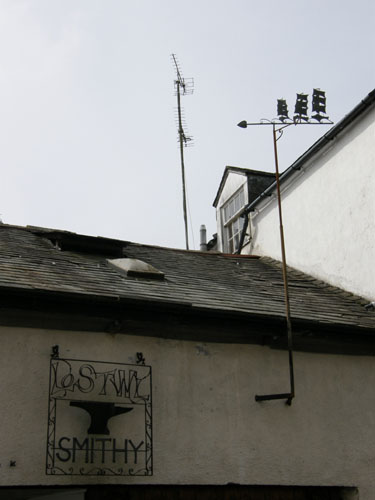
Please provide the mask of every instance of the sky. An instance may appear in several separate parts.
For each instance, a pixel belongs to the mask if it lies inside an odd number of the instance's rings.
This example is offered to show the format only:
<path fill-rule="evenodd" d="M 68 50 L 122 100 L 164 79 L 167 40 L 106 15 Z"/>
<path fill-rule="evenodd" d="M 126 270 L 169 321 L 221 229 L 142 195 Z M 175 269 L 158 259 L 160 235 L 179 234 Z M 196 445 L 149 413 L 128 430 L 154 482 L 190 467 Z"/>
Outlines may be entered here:
<path fill-rule="evenodd" d="M 162 0 L 0 0 L 0 215 L 3 223 L 48 227 L 142 243 L 179 248 L 185 247 L 180 160 L 176 118 L 175 71 L 170 54 L 176 54 L 183 77 L 194 79 L 194 94 L 182 96 L 187 135 L 192 136 L 191 146 L 184 149 L 188 204 L 190 249 L 199 249 L 199 227 L 205 223 L 209 239 L 216 230 L 215 210 L 212 206 L 225 166 L 229 165 L 274 172 L 272 133 L 267 127 L 240 129 L 235 125 L 242 120 L 252 121 L 275 117 L 277 98 L 285 98 L 293 114 L 296 92 L 312 93 L 313 87 L 326 90 L 328 115 L 336 123 L 363 99 L 375 86 L 375 2 L 371 0 L 284 0 L 191 0 L 187 2 Z M 330 127 L 324 126 L 288 127 L 279 143 L 279 165 L 282 172 Z"/>

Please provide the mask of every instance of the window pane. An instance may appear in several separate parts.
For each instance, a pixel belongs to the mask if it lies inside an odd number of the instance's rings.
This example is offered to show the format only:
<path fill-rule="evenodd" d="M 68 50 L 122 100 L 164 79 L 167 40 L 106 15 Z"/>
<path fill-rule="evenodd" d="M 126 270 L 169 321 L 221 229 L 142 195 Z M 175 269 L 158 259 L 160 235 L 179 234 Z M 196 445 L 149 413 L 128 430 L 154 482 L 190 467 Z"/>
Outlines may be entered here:
<path fill-rule="evenodd" d="M 223 220 L 225 224 L 243 208 L 245 204 L 244 199 L 245 201 L 244 194 L 244 188 L 242 187 L 222 208 Z M 239 227 L 237 222 L 237 228 Z"/>
<path fill-rule="evenodd" d="M 238 211 L 240 208 L 240 199 L 238 195 L 237 195 L 234 200 L 234 213 L 238 212 Z"/>
<path fill-rule="evenodd" d="M 232 210 L 232 204 L 230 201 L 229 204 L 225 207 L 224 212 L 224 219 L 226 223 L 232 216 L 233 215 Z"/>
<path fill-rule="evenodd" d="M 239 234 L 237 234 L 234 238 L 234 251 L 238 249 L 239 243 Z"/>
<path fill-rule="evenodd" d="M 235 202 L 233 198 L 230 202 L 230 206 L 229 204 L 230 210 L 230 217 L 232 217 L 234 215 L 235 211 Z"/>
<path fill-rule="evenodd" d="M 243 207 L 245 205 L 244 196 L 244 191 L 242 188 L 239 194 L 240 203 L 240 207 Z"/>

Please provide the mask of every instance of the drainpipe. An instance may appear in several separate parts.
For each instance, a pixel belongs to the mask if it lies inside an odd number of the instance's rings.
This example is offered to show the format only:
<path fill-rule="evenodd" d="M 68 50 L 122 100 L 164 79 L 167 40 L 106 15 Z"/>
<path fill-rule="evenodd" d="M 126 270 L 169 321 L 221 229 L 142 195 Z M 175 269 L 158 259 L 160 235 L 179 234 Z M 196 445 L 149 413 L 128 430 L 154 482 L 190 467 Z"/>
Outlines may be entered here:
<path fill-rule="evenodd" d="M 248 225 L 249 220 L 249 216 L 248 212 L 246 212 L 241 216 L 245 219 L 244 220 L 243 226 L 241 234 L 240 239 L 237 250 L 236 250 L 235 254 L 240 254 L 242 249 Z"/>

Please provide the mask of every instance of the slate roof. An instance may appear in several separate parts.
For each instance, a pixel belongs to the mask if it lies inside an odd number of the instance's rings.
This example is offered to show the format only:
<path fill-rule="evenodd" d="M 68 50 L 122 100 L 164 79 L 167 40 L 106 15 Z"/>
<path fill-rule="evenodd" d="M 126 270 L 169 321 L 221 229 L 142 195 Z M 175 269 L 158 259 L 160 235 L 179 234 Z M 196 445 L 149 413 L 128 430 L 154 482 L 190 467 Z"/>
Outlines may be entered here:
<path fill-rule="evenodd" d="M 77 235 L 73 233 L 36 228 L 0 225 L 0 292 L 8 291 L 39 292 L 77 297 L 95 297 L 101 299 L 125 299 L 186 306 L 195 311 L 224 312 L 254 317 L 280 318 L 285 316 L 282 275 L 280 264 L 272 259 L 240 255 L 229 255 L 180 250 L 132 243 L 123 241 Z M 289 270 L 289 281 L 292 318 L 310 322 L 364 329 L 375 334 L 375 313 L 368 312 L 363 307 L 366 302 L 357 297 L 294 270 Z M 165 279 L 161 281 L 126 276 L 108 263 L 107 259 L 123 254 L 127 257 L 142 260 L 165 273 Z M 84 251 L 73 251 L 76 246 Z M 64 241 L 66 245 L 71 250 L 64 250 Z M 56 242 L 63 248 L 59 249 Z"/>

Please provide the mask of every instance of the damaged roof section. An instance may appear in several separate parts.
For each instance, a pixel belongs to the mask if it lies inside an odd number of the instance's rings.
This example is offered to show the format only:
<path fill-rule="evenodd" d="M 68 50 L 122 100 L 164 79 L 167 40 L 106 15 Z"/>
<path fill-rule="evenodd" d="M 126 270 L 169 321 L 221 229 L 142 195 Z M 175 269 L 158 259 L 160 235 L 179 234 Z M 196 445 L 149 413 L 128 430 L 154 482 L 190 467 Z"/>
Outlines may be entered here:
<path fill-rule="evenodd" d="M 39 236 L 42 236 L 52 242 L 54 246 L 61 250 L 86 253 L 97 254 L 122 258 L 124 254 L 123 249 L 126 244 L 126 242 L 119 240 L 101 237 L 97 237 L 85 235 L 81 235 L 66 231 L 57 231 L 53 229 L 47 229 L 38 227 L 28 226 L 27 229 L 32 233 Z"/>

